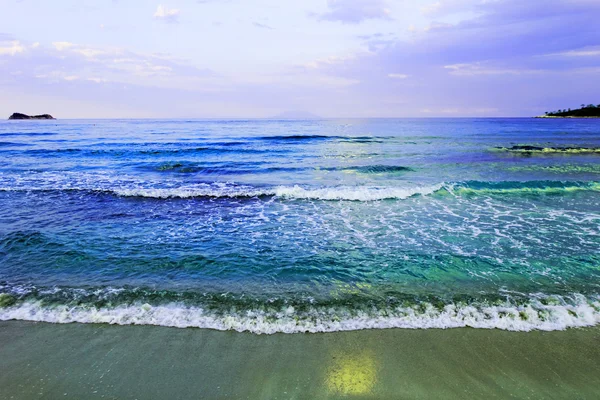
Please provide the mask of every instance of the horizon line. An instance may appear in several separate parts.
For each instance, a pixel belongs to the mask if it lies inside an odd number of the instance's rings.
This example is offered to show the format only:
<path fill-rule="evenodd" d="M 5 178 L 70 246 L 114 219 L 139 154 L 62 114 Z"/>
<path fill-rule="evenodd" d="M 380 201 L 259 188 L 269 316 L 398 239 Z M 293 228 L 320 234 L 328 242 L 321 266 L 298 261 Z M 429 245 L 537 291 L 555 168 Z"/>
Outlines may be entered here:
<path fill-rule="evenodd" d="M 341 120 L 386 119 L 502 119 L 500 118 L 523 119 L 536 118 L 540 116 L 425 116 L 381 117 L 325 117 L 303 118 L 289 118 L 267 117 L 235 117 L 230 117 L 76 117 L 45 119 L 35 119 L 11 120 L 12 121 L 48 121 L 81 120 L 254 120 L 305 121 Z M 10 121 L 7 117 L 4 121 Z"/>

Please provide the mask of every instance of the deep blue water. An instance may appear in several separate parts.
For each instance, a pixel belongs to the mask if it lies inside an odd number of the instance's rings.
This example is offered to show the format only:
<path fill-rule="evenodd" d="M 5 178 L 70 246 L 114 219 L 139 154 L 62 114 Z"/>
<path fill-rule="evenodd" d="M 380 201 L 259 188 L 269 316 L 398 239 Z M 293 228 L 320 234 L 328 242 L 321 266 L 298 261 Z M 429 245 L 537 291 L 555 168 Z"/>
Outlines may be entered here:
<path fill-rule="evenodd" d="M 392 327 L 418 328 L 468 326 L 519 330 L 554 329 L 600 323 L 600 120 L 488 119 L 323 120 L 319 121 L 121 120 L 0 121 L 0 319 L 152 324 L 246 330 L 258 333 L 318 331 Z"/>

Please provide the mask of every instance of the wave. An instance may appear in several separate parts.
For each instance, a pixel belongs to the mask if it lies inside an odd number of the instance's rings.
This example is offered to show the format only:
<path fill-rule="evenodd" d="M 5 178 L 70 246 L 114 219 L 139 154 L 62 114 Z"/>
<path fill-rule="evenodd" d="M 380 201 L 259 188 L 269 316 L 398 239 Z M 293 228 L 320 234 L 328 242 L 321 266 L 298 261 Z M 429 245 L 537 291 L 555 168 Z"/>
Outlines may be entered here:
<path fill-rule="evenodd" d="M 595 192 L 600 191 L 600 182 L 574 182 L 552 181 L 503 182 L 485 182 L 472 181 L 464 183 L 460 183 L 449 186 L 447 190 L 456 195 L 552 195 L 565 194 L 574 192 L 589 191 Z"/>
<path fill-rule="evenodd" d="M 400 200 L 418 196 L 427 196 L 435 194 L 451 194 L 456 196 L 499 195 L 556 195 L 586 191 L 600 192 L 600 182 L 588 182 L 584 183 L 572 182 L 567 183 L 542 181 L 530 182 L 503 182 L 495 183 L 474 181 L 463 183 L 444 183 L 428 185 L 408 185 L 404 187 L 344 186 L 312 188 L 297 185 L 268 188 L 229 185 L 225 184 L 215 185 L 206 184 L 202 186 L 175 188 L 147 188 L 115 189 L 110 191 L 118 195 L 126 197 L 171 198 L 192 198 L 199 197 L 222 198 L 231 198 L 274 197 L 282 199 L 296 199 L 332 201 L 336 200 L 357 201 Z"/>
<path fill-rule="evenodd" d="M 561 174 L 586 173 L 595 174 L 600 174 L 600 164 L 564 164 L 562 165 L 538 165 L 514 166 L 507 168 L 509 171 L 526 172 L 540 171 L 545 172 Z"/>
<path fill-rule="evenodd" d="M 304 188 L 299 186 L 287 187 L 279 187 L 274 190 L 274 195 L 281 198 L 302 199 L 327 200 L 369 201 L 391 199 L 405 199 L 417 195 L 428 195 L 433 193 L 442 188 L 442 184 L 437 185 L 405 187 L 358 187 L 354 186 L 344 187 Z"/>
<path fill-rule="evenodd" d="M 188 198 L 201 197 L 224 198 L 249 197 L 276 197 L 284 199 L 336 200 L 361 201 L 370 201 L 390 199 L 405 199 L 417 195 L 426 195 L 431 194 L 440 189 L 442 185 L 408 187 L 404 188 L 396 187 L 358 187 L 354 186 L 342 187 L 307 188 L 299 186 L 282 186 L 271 188 L 259 188 L 243 186 L 225 186 L 215 187 L 210 184 L 205 187 L 187 188 L 147 188 L 115 189 L 111 191 L 120 196 L 130 197 L 167 198 Z"/>
<path fill-rule="evenodd" d="M 243 148 L 224 145 L 220 147 L 212 146 L 199 146 L 180 148 L 165 148 L 129 149 L 116 148 L 110 149 L 91 149 L 75 148 L 53 149 L 40 149 L 22 150 L 18 152 L 28 155 L 43 157 L 60 157 L 66 154 L 89 157 L 100 156 L 126 156 L 130 158 L 138 156 L 175 156 L 201 154 L 242 153 L 247 154 L 278 153 L 284 153 L 288 151 L 284 149 Z"/>
<path fill-rule="evenodd" d="M 558 181 L 509 181 L 495 182 L 483 181 L 445 182 L 434 184 L 421 184 L 406 182 L 401 186 L 329 186 L 317 187 L 296 185 L 286 186 L 260 186 L 240 185 L 229 182 L 197 183 L 185 183 L 175 186 L 167 186 L 161 182 L 142 182 L 107 176 L 83 175 L 78 177 L 66 176 L 57 176 L 40 173 L 18 178 L 10 177 L 3 179 L 0 174 L 0 191 L 9 192 L 74 192 L 105 193 L 123 197 L 134 197 L 164 199 L 207 198 L 261 198 L 265 197 L 292 200 L 357 201 L 400 200 L 418 196 L 446 196 L 450 195 L 458 197 L 489 196 L 525 196 L 564 195 L 581 192 L 600 192 L 600 182 Z M 176 164 L 164 167 L 194 171 L 195 165 Z M 395 171 L 405 171 L 404 167 L 392 167 Z M 214 168 L 215 173 L 223 174 L 221 170 Z"/>
<path fill-rule="evenodd" d="M 318 141 L 324 141 L 331 140 L 344 142 L 367 143 L 381 143 L 383 138 L 384 137 L 362 136 L 346 136 L 324 135 L 275 135 L 273 136 L 263 136 L 255 138 L 257 140 L 272 141 L 295 142 Z"/>
<path fill-rule="evenodd" d="M 105 193 L 112 194 L 122 197 L 133 197 L 163 199 L 210 198 L 254 198 L 273 197 L 285 199 L 325 200 L 370 201 L 393 199 L 404 199 L 419 195 L 430 195 L 441 189 L 443 185 L 400 187 L 367 187 L 357 186 L 335 187 L 309 188 L 297 185 L 291 186 L 282 186 L 267 188 L 248 186 L 242 186 L 222 184 L 198 184 L 191 186 L 161 188 L 133 186 L 129 187 L 125 185 L 115 188 L 78 187 L 74 185 L 68 185 L 64 187 L 0 187 L 0 191 L 7 192 L 74 192 Z"/>
<path fill-rule="evenodd" d="M 310 170 L 314 168 L 304 167 L 292 167 L 274 166 L 264 162 L 244 162 L 240 163 L 206 162 L 176 161 L 177 162 L 151 163 L 137 164 L 136 168 L 153 171 L 169 173 L 192 173 L 206 175 L 232 175 L 255 174 L 261 174 L 277 172 L 294 172 Z"/>
<path fill-rule="evenodd" d="M 382 165 L 372 165 L 345 167 L 287 167 L 271 165 L 265 162 L 246 162 L 239 163 L 209 162 L 175 161 L 156 163 L 145 163 L 137 165 L 136 168 L 144 169 L 154 171 L 184 173 L 219 174 L 249 174 L 281 172 L 319 171 L 338 172 L 354 172 L 364 174 L 396 174 L 408 172 L 414 172 L 414 169 L 406 166 Z"/>
<path fill-rule="evenodd" d="M 514 153 L 533 154 L 600 154 L 600 147 L 545 147 L 529 145 L 516 145 L 511 147 L 498 147 L 495 149 L 502 151 L 506 151 Z"/>
<path fill-rule="evenodd" d="M 124 325 L 154 325 L 185 328 L 192 327 L 255 333 L 260 334 L 347 331 L 351 330 L 397 328 L 421 329 L 436 328 L 440 329 L 466 327 L 518 331 L 542 330 L 547 331 L 596 325 L 600 323 L 600 300 L 596 297 L 586 297 L 580 294 L 561 296 L 531 295 L 524 301 L 509 300 L 490 302 L 485 301 L 437 303 L 427 302 L 410 303 L 404 302 L 400 305 L 384 307 L 362 306 L 353 307 L 349 306 L 307 303 L 303 304 L 281 304 L 273 305 L 265 301 L 262 305 L 247 308 L 226 306 L 220 309 L 200 304 L 189 305 L 182 301 L 152 304 L 135 300 L 120 304 L 105 300 L 99 304 L 80 302 L 58 303 L 38 298 L 28 298 L 21 300 L 14 295 L 3 292 L 0 296 L 0 320 L 23 320 L 56 323 L 100 323 Z M 96 289 L 95 294 L 107 293 Z M 108 291 L 120 292 L 109 287 Z"/>
<path fill-rule="evenodd" d="M 10 142 L 0 141 L 0 147 L 20 147 L 31 146 L 31 144 L 27 143 Z"/>
<path fill-rule="evenodd" d="M 344 138 L 340 136 L 322 135 L 275 135 L 271 136 L 264 136 L 256 137 L 255 140 L 276 141 L 301 141 L 322 140 L 329 140 L 340 139 Z"/>
<path fill-rule="evenodd" d="M 54 136 L 60 134 L 56 132 L 6 132 L 0 134 L 0 137 L 12 137 L 31 136 Z"/>
<path fill-rule="evenodd" d="M 382 165 L 369 165 L 365 166 L 350 167 L 342 168 L 343 171 L 353 171 L 361 173 L 370 174 L 400 173 L 407 172 L 413 172 L 415 169 L 408 167 L 404 166 Z"/>

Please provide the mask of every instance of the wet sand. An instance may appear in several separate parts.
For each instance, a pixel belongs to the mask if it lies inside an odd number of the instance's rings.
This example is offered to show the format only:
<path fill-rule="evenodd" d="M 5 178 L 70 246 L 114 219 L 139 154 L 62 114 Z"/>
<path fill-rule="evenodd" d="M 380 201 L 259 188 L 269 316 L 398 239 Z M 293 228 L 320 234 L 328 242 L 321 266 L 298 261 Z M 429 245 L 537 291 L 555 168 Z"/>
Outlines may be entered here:
<path fill-rule="evenodd" d="M 0 323 L 0 399 L 190 399 L 194 398 L 305 399 L 340 398 L 414 399 L 453 398 L 595 399 L 600 397 L 600 328 L 593 328 L 562 331 L 525 333 L 477 329 L 422 330 L 392 329 L 319 334 L 263 335 L 195 329 L 182 329 L 145 326 L 121 326 L 82 324 L 54 324 L 8 321 Z"/>

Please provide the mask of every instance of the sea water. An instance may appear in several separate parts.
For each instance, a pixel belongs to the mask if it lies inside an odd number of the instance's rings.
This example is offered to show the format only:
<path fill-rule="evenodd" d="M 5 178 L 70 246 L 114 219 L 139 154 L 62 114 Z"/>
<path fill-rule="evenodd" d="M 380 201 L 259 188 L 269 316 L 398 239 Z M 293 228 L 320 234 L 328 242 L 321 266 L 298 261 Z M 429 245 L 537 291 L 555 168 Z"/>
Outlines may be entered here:
<path fill-rule="evenodd" d="M 552 330 L 600 323 L 600 120 L 495 119 L 352 119 L 348 120 L 104 120 L 0 121 L 0 319 L 177 326 L 269 333 L 321 332 L 373 328 L 434 328 L 469 327 L 517 330 Z"/>

